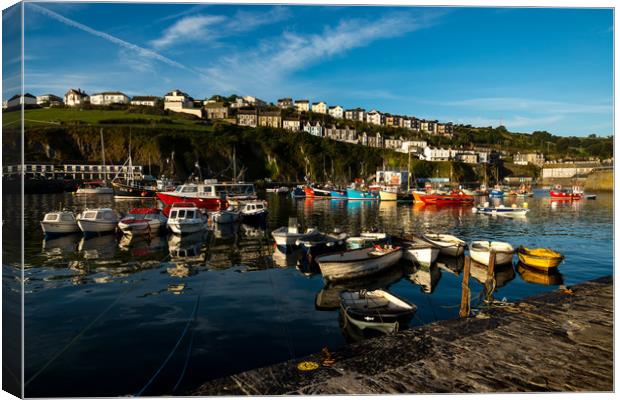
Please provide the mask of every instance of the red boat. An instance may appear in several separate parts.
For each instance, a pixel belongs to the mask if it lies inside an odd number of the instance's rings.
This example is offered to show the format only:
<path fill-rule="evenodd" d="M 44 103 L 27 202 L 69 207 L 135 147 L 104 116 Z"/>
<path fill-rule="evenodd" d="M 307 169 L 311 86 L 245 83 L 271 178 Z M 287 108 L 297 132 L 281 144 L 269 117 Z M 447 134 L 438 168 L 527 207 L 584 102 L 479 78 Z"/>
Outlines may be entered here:
<path fill-rule="evenodd" d="M 419 199 L 426 204 L 434 204 L 438 205 L 449 204 L 465 204 L 474 202 L 474 197 L 469 195 L 464 194 L 462 191 L 454 191 L 449 194 L 415 194 Z"/>
<path fill-rule="evenodd" d="M 549 193 L 550 197 L 555 199 L 568 200 L 577 200 L 581 199 L 582 195 L 578 193 L 574 193 L 573 191 L 565 189 L 552 189 Z"/>
<path fill-rule="evenodd" d="M 331 197 L 331 194 L 329 190 L 321 189 L 307 185 L 305 186 L 304 187 L 304 191 L 306 195 L 307 198 L 327 198 Z"/>
<path fill-rule="evenodd" d="M 229 204 L 224 193 L 219 193 L 216 189 L 216 185 L 210 184 L 185 184 L 177 187 L 175 191 L 167 192 L 157 192 L 156 194 L 159 200 L 163 202 L 167 206 L 171 206 L 175 203 L 188 202 L 193 204 L 198 208 L 210 210 L 218 210 L 227 208 Z"/>

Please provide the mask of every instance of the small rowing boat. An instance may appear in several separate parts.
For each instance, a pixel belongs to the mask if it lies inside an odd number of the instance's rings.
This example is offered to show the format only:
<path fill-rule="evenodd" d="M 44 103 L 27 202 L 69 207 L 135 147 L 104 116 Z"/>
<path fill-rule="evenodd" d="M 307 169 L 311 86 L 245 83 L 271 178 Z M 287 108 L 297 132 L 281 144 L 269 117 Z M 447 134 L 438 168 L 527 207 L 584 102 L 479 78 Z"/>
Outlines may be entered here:
<path fill-rule="evenodd" d="M 341 253 L 324 255 L 317 258 L 316 260 L 323 276 L 327 280 L 332 281 L 352 279 L 370 275 L 385 270 L 398 262 L 402 255 L 402 251 L 400 247 L 385 246 L 384 247 L 377 245 L 373 247 L 347 251 Z"/>
<path fill-rule="evenodd" d="M 542 270 L 547 270 L 551 268 L 555 268 L 563 261 L 564 257 L 562 254 L 553 250 L 545 248 L 538 248 L 532 249 L 521 246 L 517 250 L 518 257 L 521 263 L 534 268 Z"/>
<path fill-rule="evenodd" d="M 462 240 L 455 236 L 447 234 L 439 234 L 429 233 L 423 235 L 422 238 L 429 242 L 434 244 L 439 247 L 440 254 L 443 254 L 456 257 L 462 255 L 464 252 L 465 247 L 467 247 L 466 242 Z"/>
<path fill-rule="evenodd" d="M 389 333 L 397 331 L 400 325 L 405 325 L 410 321 L 417 309 L 415 305 L 388 292 L 383 290 L 379 290 L 369 291 L 363 290 L 356 292 L 344 292 L 340 294 L 341 309 L 348 321 L 361 329 L 371 328 L 380 330 Z"/>
<path fill-rule="evenodd" d="M 438 257 L 440 250 L 439 246 L 438 246 L 433 243 L 415 235 L 410 235 L 409 237 L 403 238 L 393 238 L 393 243 L 403 247 L 403 258 L 421 266 L 426 267 L 430 266 Z"/>
<path fill-rule="evenodd" d="M 373 246 L 379 244 L 386 243 L 388 239 L 388 235 L 383 232 L 363 232 L 356 236 L 347 238 L 346 241 L 347 248 L 351 250 L 364 248 Z"/>
<path fill-rule="evenodd" d="M 508 243 L 504 242 L 476 241 L 472 241 L 469 246 L 470 255 L 473 260 L 481 264 L 488 266 L 490 262 L 491 251 L 495 251 L 495 265 L 499 265 L 503 264 L 512 263 L 512 260 L 514 252 L 514 248 Z"/>
<path fill-rule="evenodd" d="M 513 203 L 512 207 L 508 207 L 502 204 L 498 206 L 492 207 L 487 202 L 483 205 L 479 205 L 472 208 L 472 212 L 488 215 L 498 216 L 517 217 L 524 217 L 530 211 L 527 207 L 527 203 L 524 203 L 524 207 L 518 207 Z"/>
<path fill-rule="evenodd" d="M 283 253 L 289 253 L 299 246 L 295 243 L 299 240 L 309 240 L 322 234 L 319 231 L 313 228 L 309 228 L 304 232 L 300 232 L 295 219 L 291 219 L 294 221 L 289 221 L 289 227 L 285 226 L 275 229 L 271 234 L 275 241 L 278 250 Z"/>

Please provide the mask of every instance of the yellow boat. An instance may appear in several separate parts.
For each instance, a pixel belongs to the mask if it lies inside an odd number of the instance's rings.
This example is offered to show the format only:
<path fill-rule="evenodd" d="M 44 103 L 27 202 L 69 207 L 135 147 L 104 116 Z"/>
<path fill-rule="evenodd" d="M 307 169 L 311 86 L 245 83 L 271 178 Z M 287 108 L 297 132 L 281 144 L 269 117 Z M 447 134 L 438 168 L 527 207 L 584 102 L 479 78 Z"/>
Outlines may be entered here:
<path fill-rule="evenodd" d="M 517 254 L 520 262 L 528 266 L 542 270 L 546 270 L 552 268 L 556 268 L 561 263 L 564 258 L 563 255 L 550 249 L 542 248 L 531 249 L 521 246 L 517 250 Z"/>

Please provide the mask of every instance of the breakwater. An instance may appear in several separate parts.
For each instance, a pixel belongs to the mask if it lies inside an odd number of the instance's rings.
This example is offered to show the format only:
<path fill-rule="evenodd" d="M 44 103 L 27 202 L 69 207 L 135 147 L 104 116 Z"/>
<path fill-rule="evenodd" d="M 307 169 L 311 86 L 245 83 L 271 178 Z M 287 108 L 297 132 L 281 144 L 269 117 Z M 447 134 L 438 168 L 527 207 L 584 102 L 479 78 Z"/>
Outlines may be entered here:
<path fill-rule="evenodd" d="M 613 277 L 605 277 L 545 294 L 534 296 L 515 303 L 499 303 L 476 312 L 474 317 L 448 320 L 423 326 L 419 328 L 346 346 L 334 352 L 325 351 L 300 359 L 241 373 L 205 383 L 190 394 L 200 396 L 223 395 L 343 394 L 516 392 L 521 391 L 613 391 Z M 318 369 L 302 372 L 297 368 L 300 361 L 311 361 L 320 365 Z"/>
<path fill-rule="evenodd" d="M 596 170 L 589 174 L 587 179 L 585 182 L 585 190 L 604 191 L 614 191 L 614 176 L 613 169 L 609 169 L 607 170 Z"/>

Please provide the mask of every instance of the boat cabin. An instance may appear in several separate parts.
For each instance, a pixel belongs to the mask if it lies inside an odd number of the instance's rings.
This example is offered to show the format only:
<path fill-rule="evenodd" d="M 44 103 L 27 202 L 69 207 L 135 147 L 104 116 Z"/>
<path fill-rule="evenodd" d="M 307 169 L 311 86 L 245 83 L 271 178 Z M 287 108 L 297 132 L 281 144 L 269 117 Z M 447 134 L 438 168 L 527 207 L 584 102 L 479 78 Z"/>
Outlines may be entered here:
<path fill-rule="evenodd" d="M 115 213 L 112 209 L 106 208 L 95 210 L 85 210 L 81 215 L 81 219 L 86 220 L 96 220 L 111 221 L 115 221 L 116 217 Z"/>
<path fill-rule="evenodd" d="M 58 212 L 52 212 L 45 214 L 43 221 L 46 222 L 62 222 L 71 223 L 76 221 L 75 217 L 72 211 L 62 211 Z"/>

